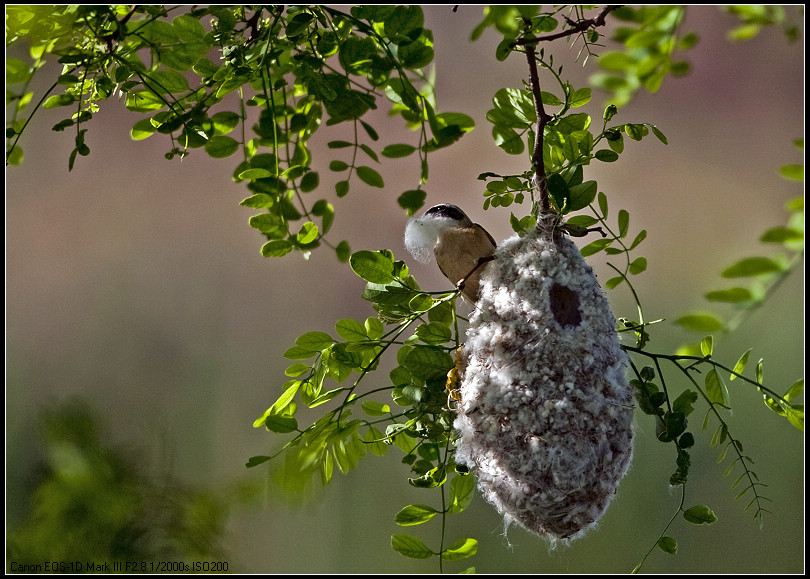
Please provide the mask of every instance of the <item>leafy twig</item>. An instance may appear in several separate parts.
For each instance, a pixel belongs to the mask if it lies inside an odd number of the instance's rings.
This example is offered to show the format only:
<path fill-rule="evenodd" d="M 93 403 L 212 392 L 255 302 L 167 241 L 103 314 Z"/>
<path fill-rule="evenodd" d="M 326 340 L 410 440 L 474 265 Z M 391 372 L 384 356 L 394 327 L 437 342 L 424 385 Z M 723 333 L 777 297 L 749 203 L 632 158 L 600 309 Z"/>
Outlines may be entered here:
<path fill-rule="evenodd" d="M 526 46 L 527 48 L 543 41 L 551 41 L 570 36 L 583 32 L 589 29 L 604 26 L 606 22 L 607 15 L 612 11 L 621 7 L 621 5 L 612 5 L 604 8 L 598 16 L 590 19 L 582 19 L 575 22 L 568 20 L 571 27 L 566 30 L 557 33 L 539 37 L 524 37 L 517 40 L 512 44 L 513 47 L 518 46 Z"/>

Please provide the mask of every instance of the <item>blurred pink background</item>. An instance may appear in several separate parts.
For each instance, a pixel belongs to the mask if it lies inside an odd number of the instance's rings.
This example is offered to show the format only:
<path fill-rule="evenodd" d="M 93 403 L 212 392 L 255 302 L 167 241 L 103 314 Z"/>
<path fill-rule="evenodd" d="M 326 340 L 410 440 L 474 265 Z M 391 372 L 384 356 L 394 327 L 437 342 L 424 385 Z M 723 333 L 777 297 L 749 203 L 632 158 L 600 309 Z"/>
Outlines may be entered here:
<path fill-rule="evenodd" d="M 163 159 L 172 144 L 159 134 L 139 143 L 129 140 L 129 128 L 141 118 L 111 98 L 87 127 L 91 154 L 66 171 L 74 133 L 50 131 L 65 110 L 41 110 L 21 142 L 26 155 L 22 166 L 6 168 L 6 424 L 7 510 L 16 512 L 35 442 L 33 422 L 39 407 L 77 394 L 95 402 L 117 439 L 145 445 L 179 477 L 201 486 L 222 487 L 240 479 L 263 486 L 268 468 L 244 469 L 247 458 L 278 449 L 284 440 L 251 424 L 278 396 L 288 362 L 281 355 L 304 330 L 333 331 L 338 318 L 373 316 L 370 304 L 359 297 L 365 285 L 325 247 L 306 261 L 297 254 L 274 260 L 260 256 L 261 236 L 246 223 L 255 212 L 238 205 L 250 192 L 230 179 L 238 158 L 212 159 L 197 149 L 184 161 Z M 593 163 L 585 172 L 608 195 L 613 219 L 620 207 L 630 211 L 630 235 L 647 228 L 649 235 L 636 254 L 648 258 L 649 270 L 634 280 L 648 319 L 668 319 L 652 329 L 654 351 L 664 352 L 701 337 L 676 328 L 670 321 L 693 309 L 731 312 L 701 298 L 706 291 L 731 286 L 718 272 L 741 257 L 776 253 L 756 240 L 765 229 L 786 223 L 785 202 L 803 193 L 803 185 L 778 178 L 778 167 L 804 159 L 791 143 L 804 135 L 804 39 L 790 45 L 777 29 L 767 29 L 751 41 L 733 44 L 723 37 L 737 21 L 715 7 L 690 7 L 685 30 L 697 30 L 702 41 L 687 54 L 693 73 L 682 79 L 668 78 L 657 95 L 641 92 L 613 121 L 655 123 L 670 140 L 666 147 L 651 136 L 640 143 L 629 140 L 617 164 Z M 678 556 L 655 552 L 644 569 L 649 572 L 803 572 L 803 435 L 763 407 L 759 393 L 736 381 L 729 386 L 734 410 L 728 422 L 766 484 L 772 512 L 760 531 L 728 485 L 707 432 L 699 431 L 706 406 L 699 406 L 692 420 L 696 439 L 687 504 L 708 503 L 720 518 L 711 528 L 677 522 L 669 532 L 681 545 Z M 339 475 L 305 507 L 287 506 L 270 487 L 261 503 L 233 511 L 226 536 L 232 571 L 289 573 L 324 572 L 435 572 L 436 563 L 405 559 L 389 548 L 395 512 L 408 503 L 436 503 L 436 494 L 411 488 L 396 450 L 384 458 L 368 457 L 348 476 Z M 449 540 L 471 535 L 481 541 L 476 558 L 444 566 L 453 573 L 474 564 L 478 572 L 629 572 L 654 542 L 678 505 L 679 493 L 668 490 L 675 452 L 655 441 L 653 421 L 639 412 L 634 463 L 599 528 L 570 547 L 549 551 L 544 541 L 515 528 L 504 539 L 498 514 L 478 497 L 466 514 L 448 519 Z M 431 155 L 427 205 L 455 202 L 500 240 L 510 235 L 509 210 L 524 216 L 529 206 L 483 211 L 481 172 L 520 173 L 529 168 L 526 156 L 510 157 L 494 146 L 485 114 L 498 87 L 520 87 L 527 76 L 523 59 L 515 54 L 502 64 L 494 60 L 495 34 L 490 31 L 474 44 L 468 37 L 482 17 L 480 6 L 425 6 L 426 26 L 435 32 L 438 110 L 463 112 L 474 118 L 477 128 L 453 147 Z M 337 208 L 331 241 L 349 238 L 353 250 L 388 248 L 409 263 L 424 289 L 448 287 L 435 265 L 414 264 L 401 245 L 406 218 L 395 197 L 419 183 L 416 159 L 386 160 L 378 167 L 387 187 L 378 191 L 355 181 L 347 198 L 335 199 L 326 141 L 341 137 L 339 126 L 316 137 L 314 157 L 322 185 L 309 199 L 328 198 Z M 744 350 L 753 347 L 752 362 L 764 357 L 766 383 L 781 393 L 804 373 L 804 287 L 803 266 L 780 287 L 766 307 L 754 312 L 732 337 L 716 336 L 716 357 L 731 365 Z M 593 58 L 583 70 L 564 45 L 555 45 L 554 58 L 577 89 L 597 70 Z M 409 138 L 382 103 L 373 123 L 383 137 L 377 148 Z M 630 294 L 623 285 L 608 294 L 617 316 L 637 317 Z M 437 544 L 439 524 L 404 530 Z M 600 122 L 605 97 L 597 92 L 584 110 Z M 611 276 L 602 254 L 590 260 L 602 280 Z"/>

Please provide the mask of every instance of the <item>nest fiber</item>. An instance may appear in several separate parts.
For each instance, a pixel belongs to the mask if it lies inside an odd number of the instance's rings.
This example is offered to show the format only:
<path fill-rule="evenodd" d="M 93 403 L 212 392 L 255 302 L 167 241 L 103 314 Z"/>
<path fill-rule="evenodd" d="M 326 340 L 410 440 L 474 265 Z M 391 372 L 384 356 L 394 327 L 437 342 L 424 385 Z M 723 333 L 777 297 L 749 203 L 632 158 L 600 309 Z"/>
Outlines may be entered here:
<path fill-rule="evenodd" d="M 574 539 L 593 526 L 605 511 L 631 461 L 633 400 L 626 376 L 627 358 L 616 337 L 615 319 L 593 273 L 574 244 L 566 236 L 555 239 L 537 232 L 523 238 L 515 237 L 503 242 L 481 276 L 479 300 L 471 320 L 464 349 L 464 368 L 455 427 L 460 433 L 455 460 L 474 469 L 482 493 L 508 520 L 552 539 Z"/>

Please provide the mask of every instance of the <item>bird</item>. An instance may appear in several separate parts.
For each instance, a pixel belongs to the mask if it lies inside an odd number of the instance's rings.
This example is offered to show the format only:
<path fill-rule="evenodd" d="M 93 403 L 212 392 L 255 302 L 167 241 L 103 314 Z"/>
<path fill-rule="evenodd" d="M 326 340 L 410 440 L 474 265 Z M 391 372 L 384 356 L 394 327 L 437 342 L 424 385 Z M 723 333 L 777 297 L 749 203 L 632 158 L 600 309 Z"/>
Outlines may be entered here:
<path fill-rule="evenodd" d="M 410 219 L 405 230 L 405 246 L 414 258 L 423 263 L 428 262 L 432 253 L 442 274 L 452 282 L 470 302 L 475 303 L 478 297 L 480 268 L 493 259 L 497 243 L 485 228 L 471 220 L 457 205 L 442 203 L 429 208 L 421 217 Z"/>

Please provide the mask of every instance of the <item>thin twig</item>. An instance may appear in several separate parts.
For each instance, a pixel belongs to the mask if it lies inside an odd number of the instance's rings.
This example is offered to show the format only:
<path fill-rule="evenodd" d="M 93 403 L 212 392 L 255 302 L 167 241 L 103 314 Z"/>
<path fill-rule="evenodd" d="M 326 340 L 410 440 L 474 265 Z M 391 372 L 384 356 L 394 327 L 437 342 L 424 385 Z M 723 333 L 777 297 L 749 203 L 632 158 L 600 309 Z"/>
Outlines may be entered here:
<path fill-rule="evenodd" d="M 521 38 L 512 43 L 511 47 L 522 46 L 533 46 L 540 42 L 555 40 L 583 32 L 588 29 L 603 26 L 605 25 L 607 15 L 612 11 L 622 7 L 622 5 L 611 5 L 604 8 L 600 14 L 594 18 L 581 20 L 574 22 L 569 21 L 572 27 L 558 33 L 544 36 L 529 38 Z"/>

